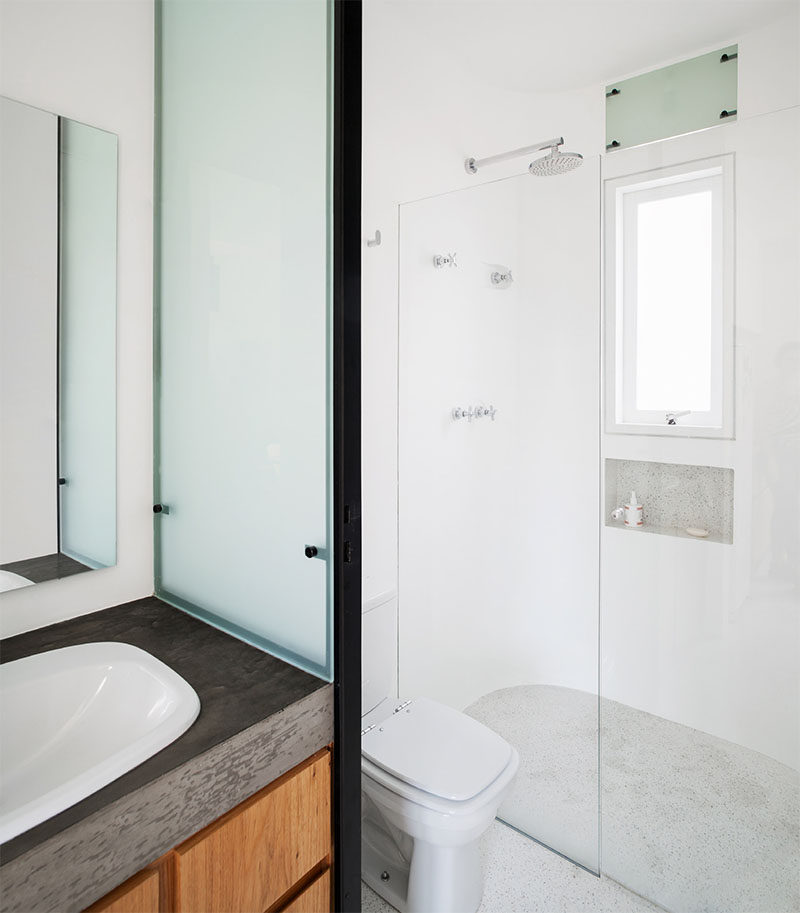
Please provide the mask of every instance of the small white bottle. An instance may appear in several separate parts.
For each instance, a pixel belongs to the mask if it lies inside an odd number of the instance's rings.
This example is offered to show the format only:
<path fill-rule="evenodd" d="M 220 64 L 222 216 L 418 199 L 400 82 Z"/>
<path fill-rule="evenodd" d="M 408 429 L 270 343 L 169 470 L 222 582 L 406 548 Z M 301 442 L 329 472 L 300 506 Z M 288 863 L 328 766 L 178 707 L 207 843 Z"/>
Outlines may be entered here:
<path fill-rule="evenodd" d="M 630 527 L 641 527 L 643 524 L 643 506 L 637 500 L 635 491 L 632 491 L 628 503 L 624 504 L 624 525 Z"/>

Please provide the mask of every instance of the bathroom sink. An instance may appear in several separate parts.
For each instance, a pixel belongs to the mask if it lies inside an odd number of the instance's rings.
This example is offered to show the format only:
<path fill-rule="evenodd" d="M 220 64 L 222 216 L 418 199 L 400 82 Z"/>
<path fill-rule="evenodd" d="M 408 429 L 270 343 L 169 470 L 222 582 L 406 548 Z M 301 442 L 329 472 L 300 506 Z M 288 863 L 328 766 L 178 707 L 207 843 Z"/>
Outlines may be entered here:
<path fill-rule="evenodd" d="M 196 719 L 201 705 L 193 688 L 170 668 L 145 651 L 125 643 L 101 642 L 67 647 L 26 657 L 0 666 L 0 842 L 5 842 L 83 799 L 152 756 L 184 733 Z"/>
<path fill-rule="evenodd" d="M 33 581 L 15 573 L 4 570 L 0 570 L 0 592 L 6 592 L 11 590 L 29 586 Z"/>

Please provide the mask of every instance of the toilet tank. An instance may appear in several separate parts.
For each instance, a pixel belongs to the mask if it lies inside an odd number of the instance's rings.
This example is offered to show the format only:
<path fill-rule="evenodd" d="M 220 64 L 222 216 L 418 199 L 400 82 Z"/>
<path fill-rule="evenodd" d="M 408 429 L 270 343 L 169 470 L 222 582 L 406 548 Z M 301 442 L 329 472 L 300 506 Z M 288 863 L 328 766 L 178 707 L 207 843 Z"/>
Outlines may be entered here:
<path fill-rule="evenodd" d="M 397 595 L 394 590 L 380 594 L 364 602 L 362 610 L 362 716 L 366 714 L 385 698 L 397 698 Z"/>

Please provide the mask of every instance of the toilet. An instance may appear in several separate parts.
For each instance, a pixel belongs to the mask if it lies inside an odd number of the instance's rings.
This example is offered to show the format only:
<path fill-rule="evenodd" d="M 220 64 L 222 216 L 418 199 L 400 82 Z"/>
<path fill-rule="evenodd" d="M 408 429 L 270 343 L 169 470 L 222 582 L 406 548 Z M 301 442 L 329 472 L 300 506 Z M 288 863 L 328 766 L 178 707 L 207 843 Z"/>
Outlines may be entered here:
<path fill-rule="evenodd" d="M 362 879 L 401 913 L 475 913 L 484 891 L 480 842 L 507 793 L 519 765 L 519 756 L 512 746 L 486 726 L 448 706 L 424 697 L 403 700 L 381 697 L 376 691 L 379 682 L 392 676 L 392 663 L 384 661 L 391 655 L 379 633 L 390 628 L 391 611 L 381 602 L 370 614 L 364 613 L 362 704 L 361 765 L 362 817 Z M 370 635 L 375 635 L 374 650 L 370 650 Z"/>

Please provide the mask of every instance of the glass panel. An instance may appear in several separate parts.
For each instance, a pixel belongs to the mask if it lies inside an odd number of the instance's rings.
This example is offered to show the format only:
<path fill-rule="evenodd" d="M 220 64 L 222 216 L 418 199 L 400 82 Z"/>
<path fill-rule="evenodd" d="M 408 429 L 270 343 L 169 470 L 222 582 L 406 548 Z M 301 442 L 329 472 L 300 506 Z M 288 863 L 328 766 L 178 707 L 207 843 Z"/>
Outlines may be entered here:
<path fill-rule="evenodd" d="M 173 2 L 161 3 L 160 311 L 159 456 L 158 498 L 167 508 L 157 519 L 158 594 L 310 670 L 331 676 L 329 592 L 330 577 L 329 346 L 329 5 L 325 2 Z M 316 560 L 304 556 L 306 544 L 319 548 Z"/>
<path fill-rule="evenodd" d="M 596 872 L 598 864 L 597 534 L 591 511 L 597 509 L 598 285 L 599 162 L 595 155 L 574 172 L 551 178 L 514 177 L 400 206 L 399 479 L 399 693 L 402 698 L 425 696 L 464 710 L 506 738 L 520 753 L 521 767 L 499 817 Z M 455 265 L 435 268 L 433 256 L 455 254 Z M 575 258 L 596 268 L 574 269 Z M 456 406 L 473 417 L 453 418 Z"/>
<path fill-rule="evenodd" d="M 800 898 L 800 687 L 800 565 L 798 561 L 800 358 L 800 271 L 796 248 L 800 230 L 800 108 L 740 121 L 733 131 L 717 131 L 714 149 L 703 139 L 704 154 L 735 153 L 736 273 L 736 432 L 733 441 L 604 435 L 605 484 L 624 492 L 634 484 L 645 518 L 641 531 L 604 523 L 601 533 L 601 693 L 602 872 L 669 910 L 768 913 L 798 909 Z M 698 157 L 697 135 L 647 150 L 666 167 Z"/>
<path fill-rule="evenodd" d="M 609 85 L 606 89 L 606 148 L 628 147 L 694 131 L 736 119 L 738 56 L 738 46 L 732 46 Z M 720 117 L 723 111 L 728 112 L 725 117 Z M 722 56 L 729 58 L 721 63 Z"/>
<path fill-rule="evenodd" d="M 694 412 L 708 412 L 711 407 L 712 219 L 711 190 L 640 202 L 636 211 L 636 402 L 636 409 L 658 411 L 689 409 Z M 721 322 L 716 332 L 722 333 Z"/>
<path fill-rule="evenodd" d="M 117 210 L 117 136 L 64 118 L 60 120 L 60 171 L 59 434 L 60 515 L 61 553 L 93 569 L 116 564 L 116 412 L 115 408 L 116 352 L 116 232 Z"/>

